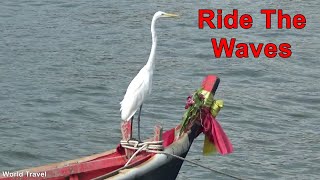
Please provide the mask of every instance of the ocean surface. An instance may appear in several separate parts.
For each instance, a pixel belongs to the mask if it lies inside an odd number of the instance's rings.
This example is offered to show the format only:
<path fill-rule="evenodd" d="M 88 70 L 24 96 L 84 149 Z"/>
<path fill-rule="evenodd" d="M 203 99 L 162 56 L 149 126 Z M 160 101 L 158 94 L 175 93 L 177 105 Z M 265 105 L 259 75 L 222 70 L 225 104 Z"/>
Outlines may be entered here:
<path fill-rule="evenodd" d="M 225 0 L 205 1 L 151 1 L 83 0 L 76 1 L 58 0 L 1 0 L 0 8 L 0 171 L 10 171 L 67 160 L 105 151 L 114 148 L 120 139 L 120 122 L 119 105 L 130 81 L 147 61 L 151 45 L 150 24 L 153 14 L 158 10 L 177 13 L 181 16 L 177 19 L 160 19 L 157 23 L 158 43 L 152 95 L 148 98 L 143 107 L 142 118 L 142 138 L 152 135 L 154 124 L 161 123 L 165 129 L 172 128 L 180 122 L 183 113 L 186 97 L 200 86 L 201 80 L 208 74 L 217 74 L 222 79 L 215 97 L 225 100 L 225 106 L 219 114 L 218 119 L 233 143 L 235 152 L 227 156 L 218 155 L 206 157 L 202 156 L 203 135 L 194 142 L 187 158 L 220 171 L 245 179 L 320 179 L 320 70 L 319 61 L 320 35 L 319 14 L 320 2 L 316 0 L 305 1 L 299 0 L 268 1 L 264 2 L 250 0 L 236 1 Z M 263 54 L 258 58 L 240 59 L 236 58 L 214 57 L 210 38 L 234 38 L 239 42 L 250 43 L 291 43 L 292 57 L 285 59 L 279 58 L 269 59 Z M 224 14 L 238 8 L 240 14 L 249 13 L 253 18 L 253 27 L 248 30 L 208 29 L 198 29 L 198 9 L 214 9 L 222 8 Z M 289 29 L 264 29 L 265 17 L 260 14 L 260 9 L 282 9 L 291 16 L 300 13 L 307 17 L 307 25 L 303 30 Z M 185 162 L 177 179 L 230 179 Z"/>

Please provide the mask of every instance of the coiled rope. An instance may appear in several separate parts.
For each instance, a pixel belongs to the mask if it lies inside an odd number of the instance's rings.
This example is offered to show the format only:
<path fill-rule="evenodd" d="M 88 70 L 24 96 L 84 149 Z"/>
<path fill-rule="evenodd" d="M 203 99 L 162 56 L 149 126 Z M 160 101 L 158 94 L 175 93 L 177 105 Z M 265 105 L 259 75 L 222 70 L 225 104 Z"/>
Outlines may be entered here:
<path fill-rule="evenodd" d="M 239 180 L 243 180 L 244 179 L 216 170 L 211 168 L 192 161 L 177 155 L 171 154 L 163 151 L 164 149 L 163 145 L 163 141 L 157 141 L 141 142 L 134 140 L 124 141 L 126 140 L 121 140 L 120 143 L 123 148 L 131 149 L 132 150 L 136 150 L 135 152 L 127 162 L 124 166 L 125 167 L 129 165 L 132 160 L 139 152 L 143 151 L 151 153 L 161 154 L 165 154 L 165 155 L 174 157 L 183 161 L 185 161 L 203 168 L 222 175 L 227 176 L 231 178 Z"/>

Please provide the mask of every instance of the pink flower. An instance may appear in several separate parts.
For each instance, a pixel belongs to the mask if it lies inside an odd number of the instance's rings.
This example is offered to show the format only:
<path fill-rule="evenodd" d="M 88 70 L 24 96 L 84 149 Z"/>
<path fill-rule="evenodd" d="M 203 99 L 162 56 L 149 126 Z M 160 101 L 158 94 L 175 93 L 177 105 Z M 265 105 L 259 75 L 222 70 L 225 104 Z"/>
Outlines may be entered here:
<path fill-rule="evenodd" d="M 199 98 L 201 101 L 205 99 L 205 96 L 203 94 L 199 94 Z"/>
<path fill-rule="evenodd" d="M 192 97 L 193 96 L 188 96 L 185 107 L 185 109 L 187 109 L 195 103 Z"/>

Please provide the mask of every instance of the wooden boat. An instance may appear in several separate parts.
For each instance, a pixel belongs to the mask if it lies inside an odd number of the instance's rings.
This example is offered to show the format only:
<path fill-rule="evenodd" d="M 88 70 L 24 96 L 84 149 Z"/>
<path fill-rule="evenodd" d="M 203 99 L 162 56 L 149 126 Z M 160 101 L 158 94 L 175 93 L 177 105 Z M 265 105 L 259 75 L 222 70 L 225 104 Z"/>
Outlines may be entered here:
<path fill-rule="evenodd" d="M 183 125 L 178 125 L 174 128 L 166 131 L 162 133 L 162 130 L 158 125 L 155 129 L 155 136 L 145 141 L 154 140 L 163 140 L 163 153 L 158 153 L 142 151 L 133 157 L 128 165 L 125 166 L 130 156 L 132 157 L 132 150 L 127 150 L 120 146 L 115 149 L 101 153 L 73 160 L 27 169 L 8 174 L 1 173 L 0 180 L 25 179 L 40 179 L 63 180 L 67 179 L 71 180 L 104 179 L 140 179 L 145 180 L 150 179 L 155 180 L 172 179 L 176 179 L 183 162 L 184 161 L 173 156 L 177 156 L 185 158 L 193 141 L 202 131 L 200 121 L 192 121 L 182 133 L 179 133 Z M 202 83 L 202 88 L 210 89 L 211 93 L 214 94 L 220 81 L 218 77 L 214 75 L 208 75 Z"/>

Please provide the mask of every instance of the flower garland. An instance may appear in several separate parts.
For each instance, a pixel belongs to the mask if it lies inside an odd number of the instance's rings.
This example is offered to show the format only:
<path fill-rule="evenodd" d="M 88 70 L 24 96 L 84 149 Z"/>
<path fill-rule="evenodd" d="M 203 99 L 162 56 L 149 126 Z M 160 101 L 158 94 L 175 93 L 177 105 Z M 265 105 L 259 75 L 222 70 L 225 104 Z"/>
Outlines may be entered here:
<path fill-rule="evenodd" d="M 205 96 L 201 93 L 202 91 L 201 87 L 200 89 L 196 91 L 196 92 L 189 96 L 188 96 L 185 107 L 187 110 L 184 114 L 181 125 L 181 128 L 179 136 L 183 133 L 190 123 L 198 119 L 201 110 L 204 104 Z"/>
<path fill-rule="evenodd" d="M 207 91 L 200 88 L 194 93 L 190 96 L 188 96 L 187 101 L 185 107 L 187 110 L 184 115 L 182 120 L 180 132 L 179 136 L 191 127 L 188 127 L 193 124 L 194 121 L 200 120 L 201 124 L 201 130 L 205 135 L 205 139 L 203 149 L 203 154 L 207 155 L 211 154 L 216 151 L 223 155 L 228 154 L 233 152 L 233 148 L 231 143 L 221 126 L 215 118 L 218 113 L 223 106 L 223 100 L 214 100 L 212 93 Z"/>

